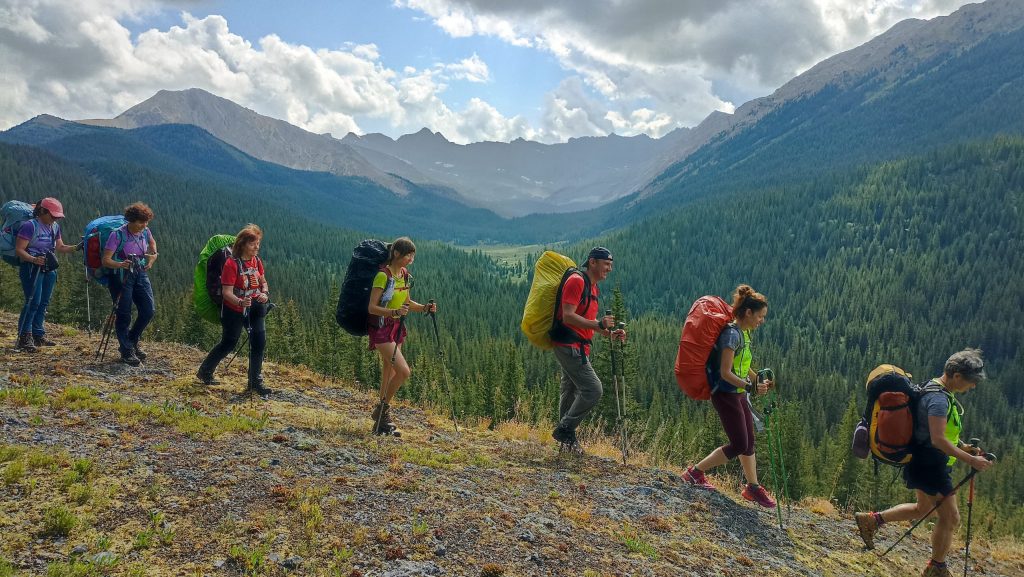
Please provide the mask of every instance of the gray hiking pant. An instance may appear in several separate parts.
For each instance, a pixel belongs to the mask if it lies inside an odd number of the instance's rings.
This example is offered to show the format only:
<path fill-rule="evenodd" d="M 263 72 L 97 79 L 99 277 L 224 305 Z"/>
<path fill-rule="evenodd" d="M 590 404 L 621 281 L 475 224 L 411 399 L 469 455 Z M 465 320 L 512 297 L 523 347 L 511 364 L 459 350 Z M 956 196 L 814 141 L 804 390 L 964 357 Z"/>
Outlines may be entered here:
<path fill-rule="evenodd" d="M 559 426 L 566 430 L 575 431 L 583 419 L 599 402 L 603 393 L 603 386 L 588 359 L 585 363 L 578 347 L 554 346 L 555 357 L 561 367 L 561 380 L 559 414 L 560 418 Z"/>

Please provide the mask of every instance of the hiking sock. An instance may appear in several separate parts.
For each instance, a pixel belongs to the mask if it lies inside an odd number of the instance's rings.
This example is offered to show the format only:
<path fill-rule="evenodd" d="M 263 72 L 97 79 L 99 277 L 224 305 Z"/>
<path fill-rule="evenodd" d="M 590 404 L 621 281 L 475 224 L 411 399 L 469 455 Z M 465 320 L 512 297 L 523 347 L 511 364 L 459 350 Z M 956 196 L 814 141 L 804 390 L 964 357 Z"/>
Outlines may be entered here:
<path fill-rule="evenodd" d="M 871 512 L 870 514 L 874 518 L 877 527 L 881 527 L 885 522 L 880 513 L 876 512 Z"/>
<path fill-rule="evenodd" d="M 939 568 L 946 568 L 946 563 L 944 562 L 940 562 L 933 559 L 931 559 L 929 563 L 929 565 Z"/>

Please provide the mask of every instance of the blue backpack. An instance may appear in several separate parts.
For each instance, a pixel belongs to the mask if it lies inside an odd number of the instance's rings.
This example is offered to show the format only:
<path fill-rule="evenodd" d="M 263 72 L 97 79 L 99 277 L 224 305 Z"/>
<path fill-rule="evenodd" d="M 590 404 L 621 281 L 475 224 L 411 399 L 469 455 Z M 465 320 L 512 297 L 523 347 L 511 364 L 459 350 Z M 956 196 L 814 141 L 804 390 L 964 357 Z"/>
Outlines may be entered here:
<path fill-rule="evenodd" d="M 126 219 L 120 215 L 98 217 L 86 225 L 83 237 L 85 245 L 83 252 L 83 261 L 89 277 L 101 285 L 107 285 L 109 275 L 112 271 L 102 266 L 102 255 L 108 239 L 111 234 L 116 234 L 118 239 L 118 247 L 114 252 L 116 257 L 125 241 L 125 227 L 127 223 Z M 143 231 L 148 243 L 150 238 L 150 232 L 148 228 Z"/>
<path fill-rule="evenodd" d="M 12 200 L 3 204 L 0 208 L 0 220 L 2 224 L 0 228 L 0 256 L 2 260 L 12 266 L 20 266 L 20 260 L 15 252 L 15 245 L 18 232 L 24 223 L 33 219 L 33 205 L 17 200 Z M 39 228 L 34 226 L 30 244 L 35 241 Z"/>

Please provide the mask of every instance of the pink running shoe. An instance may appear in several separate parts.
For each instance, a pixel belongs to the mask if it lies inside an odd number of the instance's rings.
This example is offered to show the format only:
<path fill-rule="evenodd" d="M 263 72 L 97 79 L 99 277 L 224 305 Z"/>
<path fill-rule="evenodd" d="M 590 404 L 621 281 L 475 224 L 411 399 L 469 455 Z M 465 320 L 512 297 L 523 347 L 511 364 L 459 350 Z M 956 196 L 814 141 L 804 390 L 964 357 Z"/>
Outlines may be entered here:
<path fill-rule="evenodd" d="M 761 485 L 754 485 L 746 484 L 742 492 L 742 497 L 747 500 L 754 502 L 763 507 L 768 508 L 772 508 L 776 506 L 776 503 Z"/>
<path fill-rule="evenodd" d="M 683 472 L 682 477 L 687 483 L 709 491 L 717 491 L 716 487 L 709 482 L 703 472 L 690 466 Z"/>

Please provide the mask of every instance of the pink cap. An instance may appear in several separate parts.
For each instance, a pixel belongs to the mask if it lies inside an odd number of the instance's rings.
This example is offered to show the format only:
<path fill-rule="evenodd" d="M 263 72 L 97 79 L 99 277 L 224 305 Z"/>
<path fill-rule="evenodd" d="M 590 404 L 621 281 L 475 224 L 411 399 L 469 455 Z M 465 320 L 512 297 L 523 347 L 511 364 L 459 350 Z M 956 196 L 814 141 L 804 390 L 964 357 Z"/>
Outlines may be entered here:
<path fill-rule="evenodd" d="M 48 197 L 41 200 L 38 204 L 43 208 L 44 208 L 55 218 L 63 218 L 64 216 L 62 204 L 56 199 L 51 197 Z"/>

